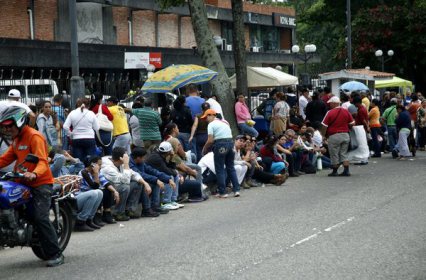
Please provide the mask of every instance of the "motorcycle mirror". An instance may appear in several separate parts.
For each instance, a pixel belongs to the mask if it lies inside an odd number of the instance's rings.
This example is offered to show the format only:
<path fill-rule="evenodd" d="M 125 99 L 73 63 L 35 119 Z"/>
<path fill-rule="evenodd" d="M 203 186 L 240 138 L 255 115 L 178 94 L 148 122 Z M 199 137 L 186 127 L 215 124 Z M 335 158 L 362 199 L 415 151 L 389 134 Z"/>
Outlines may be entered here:
<path fill-rule="evenodd" d="M 39 162 L 39 158 L 35 155 L 33 154 L 29 154 L 25 157 L 25 161 L 31 163 L 37 164 Z"/>

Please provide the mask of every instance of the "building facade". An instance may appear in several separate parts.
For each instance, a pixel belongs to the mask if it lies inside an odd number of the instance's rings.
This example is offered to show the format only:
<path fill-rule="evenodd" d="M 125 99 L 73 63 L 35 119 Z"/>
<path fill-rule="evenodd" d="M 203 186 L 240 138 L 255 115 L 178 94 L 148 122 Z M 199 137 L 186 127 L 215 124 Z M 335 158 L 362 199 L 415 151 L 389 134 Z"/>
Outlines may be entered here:
<path fill-rule="evenodd" d="M 126 54 L 138 53 L 147 57 L 147 61 L 158 69 L 174 64 L 202 64 L 197 52 L 188 6 L 177 7 L 162 11 L 155 0 L 77 0 L 77 20 L 80 72 L 89 86 L 95 83 L 114 83 L 113 94 L 119 94 L 140 84 L 146 77 L 146 65 L 125 65 Z M 66 81 L 70 75 L 71 60 L 70 51 L 70 35 L 69 0 L 11 0 L 0 2 L 0 79 L 47 78 Z M 292 8 L 250 4 L 244 1 L 245 32 L 247 55 L 247 64 L 253 66 L 291 66 L 294 60 L 289 51 L 295 40 L 295 29 L 296 25 L 295 12 Z M 230 0 L 205 0 L 210 27 L 218 46 L 224 65 L 232 74 L 234 66 L 232 47 L 232 17 Z M 108 91 L 105 84 L 100 90 Z M 116 85 L 117 80 L 126 87 Z M 65 84 L 61 89 L 67 89 Z"/>

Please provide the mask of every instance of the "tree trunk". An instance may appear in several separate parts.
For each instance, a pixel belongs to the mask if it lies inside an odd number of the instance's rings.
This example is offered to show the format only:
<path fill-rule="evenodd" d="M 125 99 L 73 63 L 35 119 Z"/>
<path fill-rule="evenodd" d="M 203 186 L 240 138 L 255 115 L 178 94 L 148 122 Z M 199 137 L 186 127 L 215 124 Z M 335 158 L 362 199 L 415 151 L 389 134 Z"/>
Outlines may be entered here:
<path fill-rule="evenodd" d="M 234 58 L 235 62 L 237 93 L 242 93 L 249 97 L 248 104 L 249 108 L 251 106 L 250 97 L 248 89 L 247 72 L 246 56 L 245 41 L 245 37 L 243 9 L 243 5 L 242 0 L 232 0 L 233 29 L 233 42 Z"/>
<path fill-rule="evenodd" d="M 204 64 L 208 68 L 218 72 L 218 76 L 210 82 L 212 86 L 212 90 L 218 97 L 223 110 L 224 116 L 231 126 L 234 135 L 238 133 L 234 110 L 235 99 L 229 79 L 217 48 L 213 41 L 213 34 L 209 28 L 206 10 L 203 0 L 188 0 L 188 4 L 191 16 L 191 20 L 198 49 L 198 51 Z"/>

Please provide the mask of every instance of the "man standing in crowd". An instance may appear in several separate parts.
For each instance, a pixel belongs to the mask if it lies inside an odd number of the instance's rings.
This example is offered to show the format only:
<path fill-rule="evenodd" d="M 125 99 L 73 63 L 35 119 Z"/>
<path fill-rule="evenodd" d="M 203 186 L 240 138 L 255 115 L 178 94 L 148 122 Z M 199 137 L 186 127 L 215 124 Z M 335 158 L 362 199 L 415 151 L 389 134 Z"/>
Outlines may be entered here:
<path fill-rule="evenodd" d="M 52 267 L 60 265 L 64 263 L 64 257 L 61 252 L 58 243 L 58 238 L 55 230 L 49 218 L 49 214 L 51 203 L 52 185 L 54 181 L 49 165 L 47 161 L 48 155 L 47 143 L 41 133 L 26 125 L 28 113 L 24 108 L 16 106 L 10 106 L 0 113 L 0 125 L 6 134 L 12 137 L 13 142 L 5 154 L 0 157 L 0 168 L 4 167 L 16 160 L 15 171 L 23 173 L 23 184 L 30 187 L 33 200 L 33 207 L 32 211 L 34 223 L 38 233 L 41 247 L 48 259 L 46 265 Z M 39 160 L 37 164 L 31 163 L 25 161 L 26 156 L 31 153 L 38 157 Z"/>
<path fill-rule="evenodd" d="M 203 149 L 203 154 L 207 153 L 210 147 L 214 144 L 213 150 L 214 154 L 214 160 L 216 175 L 217 175 L 218 195 L 221 198 L 227 198 L 226 189 L 226 174 L 232 183 L 235 198 L 240 196 L 240 187 L 234 166 L 234 145 L 232 137 L 232 132 L 228 123 L 227 122 L 216 118 L 216 111 L 209 109 L 206 110 L 201 118 L 205 119 L 209 122 L 208 127 L 208 139 Z"/>
<path fill-rule="evenodd" d="M 113 116 L 113 134 L 114 140 L 113 149 L 116 147 L 121 147 L 126 150 L 128 154 L 130 154 L 131 136 L 129 130 L 126 113 L 122 107 L 118 105 L 118 98 L 114 97 L 110 97 L 107 101 L 107 105 L 110 112 Z"/>
<path fill-rule="evenodd" d="M 391 106 L 386 109 L 381 117 L 387 128 L 388 134 L 388 139 L 389 151 L 393 151 L 396 144 L 398 140 L 398 135 L 395 122 L 397 114 L 397 108 L 396 110 L 397 103 L 397 99 L 393 97 L 390 101 Z"/>
<path fill-rule="evenodd" d="M 350 141 L 349 132 L 350 129 L 355 123 L 349 111 L 340 107 L 340 99 L 335 96 L 328 100 L 331 110 L 327 112 L 322 124 L 324 127 L 322 130 L 322 134 L 328 136 L 329 150 L 333 171 L 327 176 L 350 176 L 348 154 L 348 146 Z M 343 163 L 344 171 L 338 175 L 337 171 L 341 163 Z"/>
<path fill-rule="evenodd" d="M 152 100 L 148 98 L 144 102 L 144 108 L 135 108 L 131 110 L 132 114 L 138 118 L 139 122 L 139 126 L 141 138 L 147 151 L 151 152 L 155 146 L 158 146 L 161 142 L 161 137 L 160 126 L 162 122 L 161 119 L 160 114 L 152 108 Z"/>
<path fill-rule="evenodd" d="M 310 99 L 309 92 L 310 91 L 306 88 L 305 87 L 302 91 L 302 95 L 299 98 L 299 115 L 304 119 L 302 120 L 306 120 L 306 110 L 305 112 L 308 103 Z"/>
<path fill-rule="evenodd" d="M 331 93 L 331 89 L 328 87 L 324 87 L 323 94 L 321 98 L 322 101 L 326 104 L 328 109 L 330 109 L 330 103 L 328 103 L 328 101 L 332 96 L 333 98 L 333 94 Z"/>
<path fill-rule="evenodd" d="M 25 104 L 21 102 L 20 103 L 21 94 L 19 90 L 15 89 L 11 89 L 8 93 L 8 95 L 7 100 L 0 101 L 0 113 L 6 109 L 10 106 L 17 106 L 22 108 L 25 109 L 28 115 L 29 119 L 29 124 L 32 128 L 34 125 L 36 120 L 36 116 L 34 112 Z"/>
<path fill-rule="evenodd" d="M 203 96 L 208 104 L 209 104 L 211 109 L 215 110 L 216 112 L 222 116 L 222 119 L 224 119 L 224 116 L 222 108 L 220 104 L 216 99 L 212 98 L 212 97 L 211 93 L 204 93 L 203 91 Z"/>
<path fill-rule="evenodd" d="M 320 123 L 323 119 L 325 115 L 327 112 L 327 106 L 319 97 L 319 92 L 315 91 L 314 92 L 312 97 L 312 101 L 311 101 L 307 104 L 305 112 L 306 116 L 306 120 L 307 120 L 312 124 L 316 123 Z"/>
<path fill-rule="evenodd" d="M 186 105 L 190 108 L 192 117 L 194 119 L 197 115 L 202 113 L 202 109 L 201 106 L 205 101 L 204 99 L 199 96 L 199 92 L 196 84 L 189 84 L 186 89 L 188 94 L 186 98 Z"/>

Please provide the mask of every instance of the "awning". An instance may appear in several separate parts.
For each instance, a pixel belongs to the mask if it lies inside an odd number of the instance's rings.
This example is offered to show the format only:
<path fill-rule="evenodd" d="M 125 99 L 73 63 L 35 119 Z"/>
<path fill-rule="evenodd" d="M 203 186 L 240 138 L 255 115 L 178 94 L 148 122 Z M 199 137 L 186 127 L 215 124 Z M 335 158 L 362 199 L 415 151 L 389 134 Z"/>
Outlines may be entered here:
<path fill-rule="evenodd" d="M 298 84 L 298 78 L 283 72 L 270 67 L 253 67 L 247 66 L 247 72 L 248 88 L 262 88 L 283 86 L 294 85 Z M 236 87 L 236 76 L 235 74 L 229 78 L 233 89 L 237 88 Z"/>
<path fill-rule="evenodd" d="M 375 84 L 375 88 L 387 88 L 396 87 L 409 88 L 411 93 L 413 90 L 413 85 L 411 81 L 407 80 L 394 76 L 392 79 L 382 80 L 376 81 Z"/>

